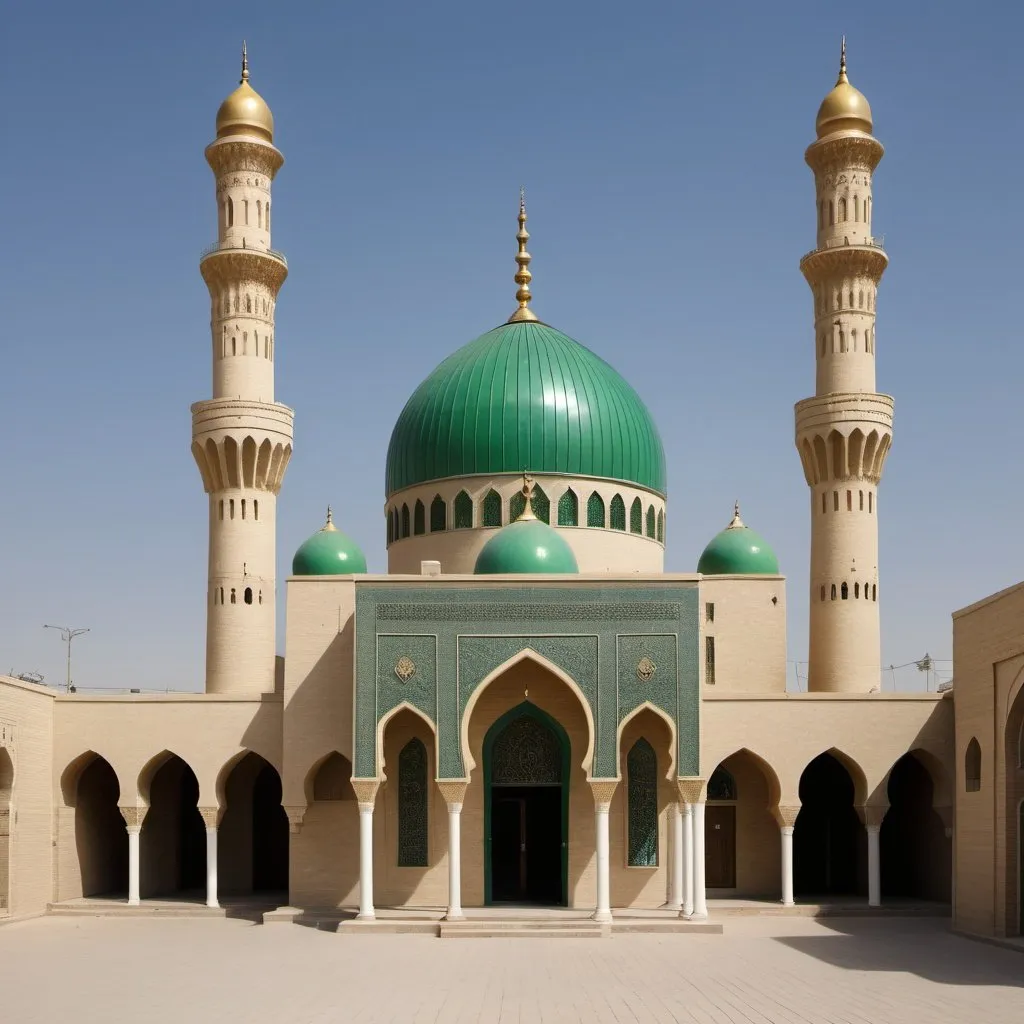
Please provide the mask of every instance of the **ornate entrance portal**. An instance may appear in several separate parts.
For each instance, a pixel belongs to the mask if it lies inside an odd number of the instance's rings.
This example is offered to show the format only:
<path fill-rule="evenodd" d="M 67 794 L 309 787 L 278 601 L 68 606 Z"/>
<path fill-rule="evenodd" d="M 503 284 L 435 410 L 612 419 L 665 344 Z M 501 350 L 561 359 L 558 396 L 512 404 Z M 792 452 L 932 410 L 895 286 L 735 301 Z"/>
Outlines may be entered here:
<path fill-rule="evenodd" d="M 488 904 L 509 902 L 550 905 L 567 904 L 569 741 L 561 725 L 535 705 L 525 701 L 498 719 L 487 733 L 484 743 L 485 803 L 485 897 Z"/>

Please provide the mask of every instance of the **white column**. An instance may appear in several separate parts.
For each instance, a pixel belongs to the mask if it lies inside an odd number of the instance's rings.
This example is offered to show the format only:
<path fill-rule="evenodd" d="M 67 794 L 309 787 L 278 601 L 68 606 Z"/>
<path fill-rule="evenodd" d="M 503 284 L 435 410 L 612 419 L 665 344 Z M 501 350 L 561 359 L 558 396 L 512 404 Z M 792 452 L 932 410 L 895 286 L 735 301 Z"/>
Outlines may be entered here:
<path fill-rule="evenodd" d="M 129 856 L 128 904 L 132 906 L 140 906 L 140 841 L 141 825 L 127 825 Z"/>
<path fill-rule="evenodd" d="M 868 849 L 868 904 L 871 908 L 880 906 L 880 825 L 867 825 Z"/>
<path fill-rule="evenodd" d="M 610 802 L 596 802 L 595 816 L 597 867 L 597 903 L 593 919 L 599 922 L 610 922 L 612 918 L 610 904 L 610 860 L 609 815 Z"/>
<path fill-rule="evenodd" d="M 694 909 L 693 890 L 693 822 L 692 803 L 683 803 L 680 818 L 682 829 L 682 867 L 683 875 L 682 898 L 682 916 L 691 917 Z"/>
<path fill-rule="evenodd" d="M 781 902 L 783 906 L 792 906 L 794 902 L 793 873 L 793 844 L 794 826 L 781 826 L 780 830 L 781 838 L 781 891 L 782 895 Z"/>
<path fill-rule="evenodd" d="M 206 827 L 206 846 L 207 906 L 214 908 L 219 907 L 218 896 L 218 829 L 216 825 L 210 826 Z"/>
<path fill-rule="evenodd" d="M 460 920 L 464 918 L 461 903 L 461 816 L 462 804 L 458 802 L 448 803 L 448 859 L 449 903 L 446 918 L 450 920 Z"/>
<path fill-rule="evenodd" d="M 701 801 L 693 804 L 693 918 L 701 919 L 708 917 L 706 897 L 705 873 L 706 869 L 705 858 L 705 803 Z"/>
<path fill-rule="evenodd" d="M 670 806 L 670 822 L 672 831 L 671 842 L 671 850 L 672 858 L 670 871 L 671 879 L 670 888 L 669 909 L 682 910 L 684 895 L 684 878 L 683 829 L 684 819 L 681 805 L 673 802 Z"/>
<path fill-rule="evenodd" d="M 374 803 L 361 803 L 359 805 L 360 835 L 360 896 L 358 920 L 375 920 L 373 901 L 373 819 Z"/>

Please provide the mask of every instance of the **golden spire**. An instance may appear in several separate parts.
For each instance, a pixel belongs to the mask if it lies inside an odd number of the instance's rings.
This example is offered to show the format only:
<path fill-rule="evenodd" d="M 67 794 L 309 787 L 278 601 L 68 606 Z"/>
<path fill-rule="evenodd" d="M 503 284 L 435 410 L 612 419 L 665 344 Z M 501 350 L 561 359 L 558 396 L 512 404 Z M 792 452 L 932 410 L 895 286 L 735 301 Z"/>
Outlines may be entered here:
<path fill-rule="evenodd" d="M 336 532 L 337 529 L 333 522 L 332 508 L 329 504 L 327 507 L 326 521 L 325 525 L 321 528 L 321 532 Z"/>
<path fill-rule="evenodd" d="M 534 485 L 533 478 L 524 470 L 522 493 L 524 500 L 524 508 L 521 514 L 516 518 L 515 522 L 535 520 L 538 519 L 532 507 L 532 502 L 534 490 Z"/>
<path fill-rule="evenodd" d="M 247 50 L 246 41 L 243 39 L 241 74 L 240 84 L 249 80 L 249 73 L 247 57 Z"/>
<path fill-rule="evenodd" d="M 745 528 L 745 525 L 741 518 L 739 501 L 737 499 L 734 504 L 734 516 L 727 528 L 728 529 L 740 529 Z"/>
<path fill-rule="evenodd" d="M 816 125 L 817 136 L 820 139 L 829 134 L 852 130 L 870 134 L 873 126 L 870 107 L 864 95 L 850 84 L 847 72 L 845 36 L 843 36 L 841 46 L 840 70 L 835 85 L 823 101 L 817 114 Z"/>
<path fill-rule="evenodd" d="M 841 45 L 841 55 L 839 75 L 837 81 L 837 85 L 841 83 L 848 82 L 846 64 L 846 52 L 845 35 L 843 35 Z"/>
<path fill-rule="evenodd" d="M 243 40 L 241 74 L 239 84 L 233 92 L 225 99 L 217 113 L 216 124 L 218 138 L 236 135 L 253 135 L 268 142 L 273 142 L 273 116 L 266 102 L 251 86 L 246 44 Z"/>
<path fill-rule="evenodd" d="M 519 286 L 516 295 L 519 307 L 508 319 L 507 323 L 524 322 L 536 322 L 539 318 L 528 308 L 531 298 L 530 283 L 533 277 L 528 268 L 532 258 L 525 248 L 530 235 L 526 229 L 525 189 L 521 187 L 518 219 L 519 227 L 517 234 L 519 249 L 515 259 L 518 266 L 514 279 Z"/>

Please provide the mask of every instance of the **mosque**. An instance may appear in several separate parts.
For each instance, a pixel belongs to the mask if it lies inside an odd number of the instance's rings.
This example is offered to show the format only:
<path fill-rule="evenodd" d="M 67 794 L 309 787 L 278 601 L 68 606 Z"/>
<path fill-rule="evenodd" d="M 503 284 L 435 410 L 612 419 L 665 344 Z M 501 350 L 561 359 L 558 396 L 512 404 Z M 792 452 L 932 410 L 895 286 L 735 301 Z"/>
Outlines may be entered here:
<path fill-rule="evenodd" d="M 438 922 L 459 922 L 476 908 L 563 907 L 585 912 L 607 929 L 620 911 L 654 910 L 700 922 L 721 899 L 817 903 L 850 898 L 873 908 L 906 898 L 949 904 L 962 927 L 991 935 L 1020 932 L 1017 810 L 1024 798 L 1021 748 L 1024 587 L 956 619 L 970 634 L 953 693 L 880 693 L 878 489 L 892 437 L 893 399 L 876 391 L 876 295 L 888 258 L 872 227 L 874 173 L 883 155 L 866 98 L 849 83 L 844 49 L 837 83 L 822 101 L 805 159 L 813 174 L 816 238 L 799 265 L 812 293 L 815 393 L 795 406 L 795 443 L 808 489 L 811 525 L 809 692 L 786 691 L 786 580 L 769 545 L 735 513 L 687 573 L 664 571 L 668 493 L 662 437 L 641 398 L 616 369 L 544 319 L 533 303 L 525 201 L 519 207 L 513 314 L 440 362 L 398 413 L 387 456 L 383 530 L 389 572 L 369 576 L 362 550 L 331 519 L 299 547 L 283 591 L 288 606 L 283 658 L 276 655 L 276 509 L 293 446 L 293 410 L 275 400 L 275 308 L 289 266 L 272 244 L 272 184 L 283 163 L 269 106 L 252 87 L 244 53 L 240 86 L 222 102 L 206 157 L 216 181 L 217 241 L 199 261 L 211 300 L 212 397 L 192 405 L 192 446 L 210 517 L 205 693 L 84 695 L 0 677 L 0 913 L 15 919 L 102 897 L 142 909 L 152 901 L 200 898 L 207 906 L 264 892 L 278 920 L 334 911 L 366 924 L 406 907 Z M 1005 665 L 994 699 L 990 664 Z M 961 711 L 961 672 L 970 695 Z"/>

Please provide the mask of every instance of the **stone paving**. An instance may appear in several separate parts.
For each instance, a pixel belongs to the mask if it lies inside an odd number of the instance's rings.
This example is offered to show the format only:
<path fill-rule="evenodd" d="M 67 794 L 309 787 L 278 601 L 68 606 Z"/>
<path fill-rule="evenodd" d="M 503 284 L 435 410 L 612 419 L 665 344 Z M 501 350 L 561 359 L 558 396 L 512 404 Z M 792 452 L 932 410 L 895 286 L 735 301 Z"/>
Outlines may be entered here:
<path fill-rule="evenodd" d="M 440 939 L 411 935 L 342 935 L 295 925 L 256 925 L 240 919 L 38 918 L 0 928 L 0 1019 L 7 1024 L 38 1022 L 188 1024 L 320 1024 L 378 1022 L 699 1022 L 703 1024 L 953 1024 L 1019 1024 L 1024 1018 L 1024 954 L 952 936 L 945 921 L 930 919 L 731 918 L 723 936 L 634 935 L 603 939 Z"/>

